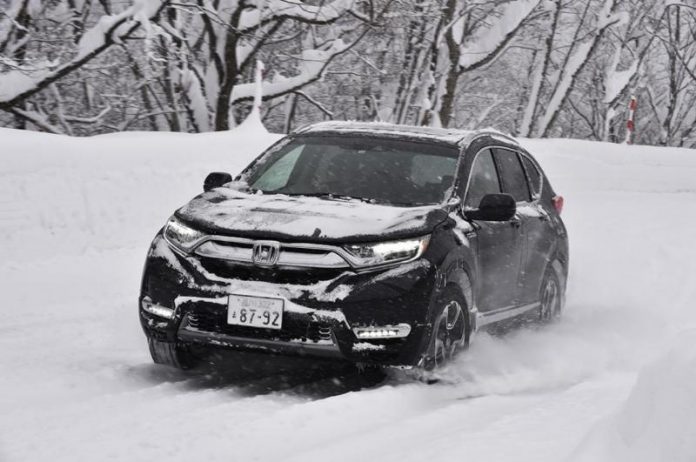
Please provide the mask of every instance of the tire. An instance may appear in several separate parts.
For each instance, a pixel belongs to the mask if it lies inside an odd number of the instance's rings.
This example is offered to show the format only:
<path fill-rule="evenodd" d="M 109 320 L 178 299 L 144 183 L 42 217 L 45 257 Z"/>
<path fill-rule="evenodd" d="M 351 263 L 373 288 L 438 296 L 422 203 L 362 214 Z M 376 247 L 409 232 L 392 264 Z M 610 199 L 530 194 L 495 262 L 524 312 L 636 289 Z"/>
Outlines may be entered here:
<path fill-rule="evenodd" d="M 547 269 L 540 288 L 539 300 L 540 304 L 539 311 L 539 319 L 542 324 L 550 323 L 560 318 L 562 311 L 563 300 L 564 296 L 562 286 L 552 264 Z"/>
<path fill-rule="evenodd" d="M 355 372 L 361 383 L 362 387 L 370 387 L 382 383 L 387 377 L 387 372 L 384 366 L 365 364 L 354 364 Z"/>
<path fill-rule="evenodd" d="M 457 287 L 448 285 L 438 299 L 436 313 L 432 327 L 431 337 L 426 352 L 422 355 L 421 368 L 426 372 L 434 371 L 453 359 L 458 353 L 468 347 L 471 328 L 467 303 L 465 298 Z"/>
<path fill-rule="evenodd" d="M 148 337 L 148 343 L 149 349 L 153 362 L 157 364 L 165 365 L 182 370 L 190 369 L 196 366 L 197 362 L 194 356 L 190 353 L 186 347 L 170 342 L 164 342 Z"/>

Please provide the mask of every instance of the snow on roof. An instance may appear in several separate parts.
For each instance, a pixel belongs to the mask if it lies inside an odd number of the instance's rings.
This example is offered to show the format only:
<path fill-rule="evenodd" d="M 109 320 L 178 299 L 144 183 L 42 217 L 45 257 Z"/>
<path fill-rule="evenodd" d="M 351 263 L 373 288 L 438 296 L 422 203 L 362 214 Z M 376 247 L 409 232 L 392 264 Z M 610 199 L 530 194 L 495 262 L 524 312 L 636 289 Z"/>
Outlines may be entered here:
<path fill-rule="evenodd" d="M 481 130 L 464 130 L 402 125 L 379 122 L 330 121 L 326 121 L 303 127 L 295 131 L 296 134 L 321 133 L 345 133 L 368 134 L 380 134 L 394 136 L 399 136 L 444 142 L 455 145 L 469 144 L 474 138 L 485 135 L 505 138 L 508 143 L 518 144 L 515 139 L 498 131 L 489 129 Z"/>

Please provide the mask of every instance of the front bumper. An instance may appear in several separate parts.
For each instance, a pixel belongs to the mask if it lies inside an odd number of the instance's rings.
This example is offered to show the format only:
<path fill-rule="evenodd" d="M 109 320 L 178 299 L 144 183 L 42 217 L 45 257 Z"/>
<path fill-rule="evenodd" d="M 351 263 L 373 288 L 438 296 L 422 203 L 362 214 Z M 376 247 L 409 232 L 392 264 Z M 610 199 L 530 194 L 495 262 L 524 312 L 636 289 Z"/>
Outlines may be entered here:
<path fill-rule="evenodd" d="M 230 349 L 333 358 L 385 365 L 414 365 L 419 361 L 428 329 L 429 312 L 434 296 L 436 268 L 425 258 L 390 269 L 358 274 L 351 271 L 272 270 L 224 265 L 201 257 L 181 254 L 175 251 L 158 235 L 153 242 L 146 261 L 141 292 L 140 321 L 147 335 L 161 341 L 208 345 Z M 284 302 L 283 329 L 276 330 L 229 325 L 226 319 L 229 294 L 235 294 L 282 298 Z M 383 339 L 357 339 L 353 329 L 374 326 L 394 326 L 407 323 L 411 330 L 406 337 Z M 144 297 L 159 305 L 172 308 L 175 313 L 170 320 L 141 309 Z"/>

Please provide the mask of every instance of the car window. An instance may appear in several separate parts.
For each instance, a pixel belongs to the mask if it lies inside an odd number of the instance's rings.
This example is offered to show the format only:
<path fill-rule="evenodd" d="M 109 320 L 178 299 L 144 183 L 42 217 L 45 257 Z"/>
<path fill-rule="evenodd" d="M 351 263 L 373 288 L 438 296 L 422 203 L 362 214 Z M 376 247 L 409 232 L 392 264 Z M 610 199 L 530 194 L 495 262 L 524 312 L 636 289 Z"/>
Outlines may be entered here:
<path fill-rule="evenodd" d="M 245 175 L 250 186 L 254 189 L 269 193 L 292 195 L 341 196 L 383 203 L 412 206 L 441 203 L 454 182 L 460 151 L 455 147 L 432 143 L 374 137 L 341 135 L 337 136 L 312 136 L 298 137 L 277 149 L 270 151 L 249 168 Z"/>
<path fill-rule="evenodd" d="M 529 182 L 530 190 L 534 199 L 540 197 L 541 189 L 542 185 L 541 180 L 541 175 L 538 169 L 530 159 L 526 156 L 522 155 L 521 157 Z"/>
<path fill-rule="evenodd" d="M 411 177 L 413 182 L 421 186 L 426 186 L 430 183 L 444 183 L 451 185 L 456 171 L 457 159 L 449 157 L 435 156 L 424 154 L 414 155 L 411 167 Z"/>
<path fill-rule="evenodd" d="M 482 198 L 487 194 L 495 194 L 501 192 L 500 184 L 496 167 L 493 158 L 491 150 L 487 149 L 478 153 L 472 167 L 465 205 L 468 207 L 477 208 Z"/>
<path fill-rule="evenodd" d="M 290 176 L 294 169 L 298 159 L 303 150 L 304 146 L 297 146 L 270 166 L 259 178 L 256 183 L 258 189 L 267 190 L 275 190 L 283 187 L 287 185 Z"/>
<path fill-rule="evenodd" d="M 498 167 L 503 188 L 503 192 L 511 195 L 518 202 L 530 201 L 530 194 L 526 176 L 517 153 L 513 151 L 505 149 L 495 149 L 495 156 Z"/>

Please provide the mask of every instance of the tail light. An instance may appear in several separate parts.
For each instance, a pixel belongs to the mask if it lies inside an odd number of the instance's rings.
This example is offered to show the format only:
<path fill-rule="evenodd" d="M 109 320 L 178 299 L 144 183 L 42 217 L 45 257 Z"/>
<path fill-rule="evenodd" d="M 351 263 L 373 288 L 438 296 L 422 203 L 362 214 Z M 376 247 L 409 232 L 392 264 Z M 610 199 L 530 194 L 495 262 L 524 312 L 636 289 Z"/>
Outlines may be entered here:
<path fill-rule="evenodd" d="M 564 205 L 564 200 L 563 196 L 556 196 L 552 198 L 553 205 L 555 209 L 559 215 L 562 213 Z"/>

